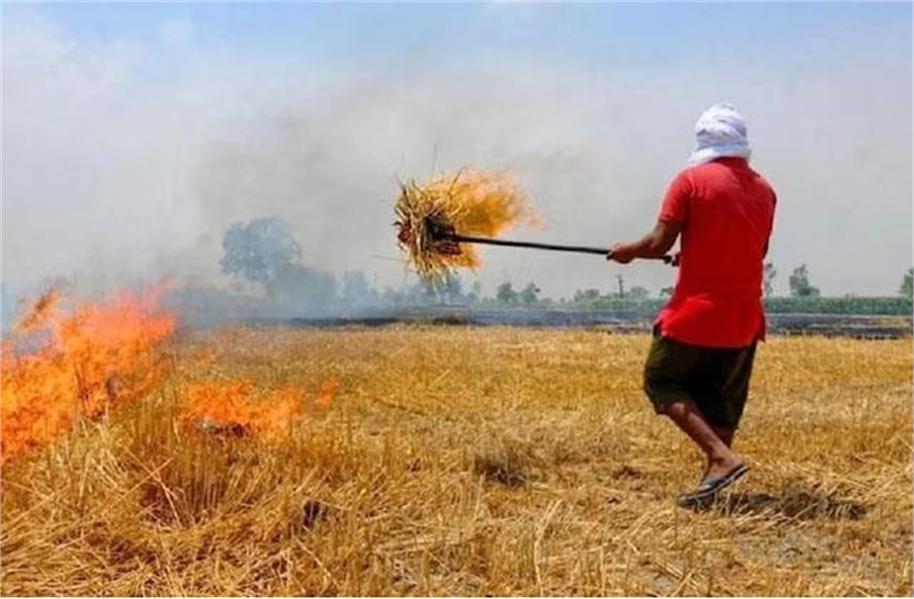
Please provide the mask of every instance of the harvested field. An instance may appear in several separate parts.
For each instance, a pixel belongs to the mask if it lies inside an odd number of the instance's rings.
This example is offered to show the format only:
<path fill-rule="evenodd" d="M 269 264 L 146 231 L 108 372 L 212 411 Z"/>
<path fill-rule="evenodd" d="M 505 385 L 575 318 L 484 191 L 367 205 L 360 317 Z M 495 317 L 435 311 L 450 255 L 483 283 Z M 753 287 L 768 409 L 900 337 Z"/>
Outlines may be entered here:
<path fill-rule="evenodd" d="M 774 338 L 761 347 L 744 425 L 735 445 L 753 468 L 723 503 L 700 514 L 674 507 L 675 494 L 695 483 L 702 467 L 697 452 L 663 419 L 654 416 L 640 390 L 640 369 L 649 338 L 580 330 L 562 331 L 504 328 L 388 327 L 329 331 L 244 328 L 187 334 L 168 346 L 170 372 L 156 389 L 44 449 L 3 465 L 1 594 L 131 595 L 136 594 L 555 595 L 650 594 L 846 595 L 912 593 L 912 349 L 910 339 L 883 341 L 814 338 Z M 177 410 L 188 388 L 201 381 L 244 381 L 265 389 L 299 388 L 316 397 L 328 379 L 340 383 L 329 408 L 311 411 L 276 439 L 209 434 L 180 427 Z"/>

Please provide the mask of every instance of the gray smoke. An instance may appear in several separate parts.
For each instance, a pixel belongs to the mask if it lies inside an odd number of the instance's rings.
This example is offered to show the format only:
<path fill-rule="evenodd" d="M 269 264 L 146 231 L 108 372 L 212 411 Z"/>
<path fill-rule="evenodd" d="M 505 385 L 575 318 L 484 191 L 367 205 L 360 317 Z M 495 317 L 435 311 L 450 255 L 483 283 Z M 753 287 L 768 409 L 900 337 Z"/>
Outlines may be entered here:
<path fill-rule="evenodd" d="M 756 166 L 771 178 L 781 197 L 771 256 L 782 274 L 804 262 L 824 294 L 893 294 L 911 258 L 911 57 L 855 46 L 852 31 L 809 42 L 800 54 L 786 51 L 735 66 L 723 60 L 685 70 L 600 72 L 512 59 L 468 66 L 413 64 L 401 71 L 351 72 L 313 63 L 274 69 L 255 64 L 227 64 L 166 30 L 156 46 L 124 42 L 82 44 L 42 20 L 21 19 L 3 24 L 3 278 L 14 295 L 63 273 L 90 291 L 172 275 L 182 286 L 229 289 L 232 283 L 219 269 L 222 235 L 232 223 L 276 215 L 290 223 L 301 250 L 301 266 L 341 278 L 345 271 L 364 271 L 375 289 L 414 283 L 395 248 L 392 209 L 399 179 L 470 166 L 514 171 L 546 220 L 543 230 L 511 233 L 518 238 L 599 245 L 634 237 L 650 227 L 666 184 L 683 164 L 690 148 L 692 123 L 703 108 L 719 99 L 734 102 L 748 119 Z M 593 257 L 486 248 L 484 269 L 465 278 L 491 293 L 500 281 L 536 282 L 546 296 L 570 295 L 578 288 L 611 289 L 621 271 L 629 284 L 656 290 L 671 284 L 674 272 L 653 263 L 620 268 Z M 173 70 L 166 73 L 144 71 L 142 55 L 160 51 Z M 774 286 L 786 290 L 786 274 Z"/>

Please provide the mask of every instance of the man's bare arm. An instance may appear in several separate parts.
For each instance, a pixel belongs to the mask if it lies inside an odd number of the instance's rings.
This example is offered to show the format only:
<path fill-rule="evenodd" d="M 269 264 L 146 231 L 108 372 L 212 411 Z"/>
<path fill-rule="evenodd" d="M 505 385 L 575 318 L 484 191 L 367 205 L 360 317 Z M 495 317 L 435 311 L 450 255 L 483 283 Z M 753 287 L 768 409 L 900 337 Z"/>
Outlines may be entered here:
<path fill-rule="evenodd" d="M 609 254 L 608 259 L 625 264 L 636 258 L 656 258 L 662 256 L 668 252 L 675 242 L 681 230 L 681 224 L 673 222 L 659 220 L 653 230 L 638 240 L 630 243 L 619 243 L 614 246 Z"/>

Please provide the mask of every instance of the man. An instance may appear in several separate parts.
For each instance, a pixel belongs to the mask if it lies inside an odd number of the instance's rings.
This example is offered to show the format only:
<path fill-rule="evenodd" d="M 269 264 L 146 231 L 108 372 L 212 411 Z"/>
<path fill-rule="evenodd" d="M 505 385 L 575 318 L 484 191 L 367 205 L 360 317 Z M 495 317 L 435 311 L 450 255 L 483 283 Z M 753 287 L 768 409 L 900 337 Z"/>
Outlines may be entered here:
<path fill-rule="evenodd" d="M 636 242 L 616 244 L 606 258 L 625 264 L 636 258 L 652 258 L 664 255 L 681 235 L 678 279 L 672 297 L 656 319 L 652 344 L 645 365 L 644 388 L 657 413 L 667 415 L 703 451 L 707 459 L 705 474 L 696 489 L 679 497 L 682 507 L 707 505 L 724 489 L 749 470 L 731 445 L 746 401 L 757 340 L 764 339 L 766 325 L 761 298 L 763 265 L 773 224 L 776 196 L 770 185 L 747 164 L 750 153 L 745 122 L 733 106 L 719 103 L 702 113 L 696 125 L 697 145 L 689 160 L 690 167 L 679 173 L 668 188 L 655 229 Z"/>

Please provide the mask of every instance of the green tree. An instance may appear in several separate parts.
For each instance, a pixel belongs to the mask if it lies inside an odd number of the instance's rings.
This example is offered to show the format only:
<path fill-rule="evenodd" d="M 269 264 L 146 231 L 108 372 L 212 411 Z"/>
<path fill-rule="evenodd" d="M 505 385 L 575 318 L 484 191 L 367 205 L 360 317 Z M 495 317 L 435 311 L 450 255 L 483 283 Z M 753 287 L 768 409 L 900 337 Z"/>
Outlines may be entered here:
<path fill-rule="evenodd" d="M 767 262 L 764 264 L 763 275 L 763 283 L 764 295 L 767 297 L 773 295 L 773 281 L 777 274 L 777 271 L 772 262 Z"/>
<path fill-rule="evenodd" d="M 819 297 L 819 289 L 811 285 L 807 266 L 804 264 L 794 270 L 788 279 L 791 296 L 804 298 Z"/>
<path fill-rule="evenodd" d="M 528 307 L 534 305 L 538 302 L 538 296 L 540 289 L 532 281 L 520 292 L 519 297 L 521 303 Z"/>
<path fill-rule="evenodd" d="M 627 292 L 626 297 L 630 299 L 639 300 L 644 300 L 649 297 L 650 293 L 647 289 L 641 286 L 634 286 Z"/>
<path fill-rule="evenodd" d="M 230 226 L 223 236 L 222 242 L 223 254 L 220 263 L 222 271 L 230 276 L 247 280 L 251 282 L 267 285 L 298 262 L 301 257 L 301 249 L 293 237 L 290 226 L 279 217 L 252 220 L 247 223 L 238 222 Z"/>
<path fill-rule="evenodd" d="M 223 255 L 220 261 L 221 271 L 232 277 L 261 285 L 269 298 L 285 308 L 295 312 L 329 307 L 336 299 L 336 281 L 333 275 L 305 266 L 301 262 L 301 248 L 293 237 L 291 227 L 277 216 L 236 223 L 229 227 L 222 239 Z"/>
<path fill-rule="evenodd" d="M 910 268 L 905 272 L 900 289 L 900 294 L 910 300 L 914 298 L 914 268 Z"/>
<path fill-rule="evenodd" d="M 510 305 L 516 303 L 518 293 L 514 290 L 510 281 L 506 281 L 498 286 L 496 292 L 496 299 L 501 303 Z"/>
<path fill-rule="evenodd" d="M 600 293 L 598 289 L 594 288 L 590 288 L 582 290 L 577 290 L 573 297 L 573 302 L 593 300 L 599 299 Z"/>
<path fill-rule="evenodd" d="M 666 298 L 671 297 L 674 291 L 674 287 L 665 287 L 660 290 L 659 295 L 660 298 Z"/>

